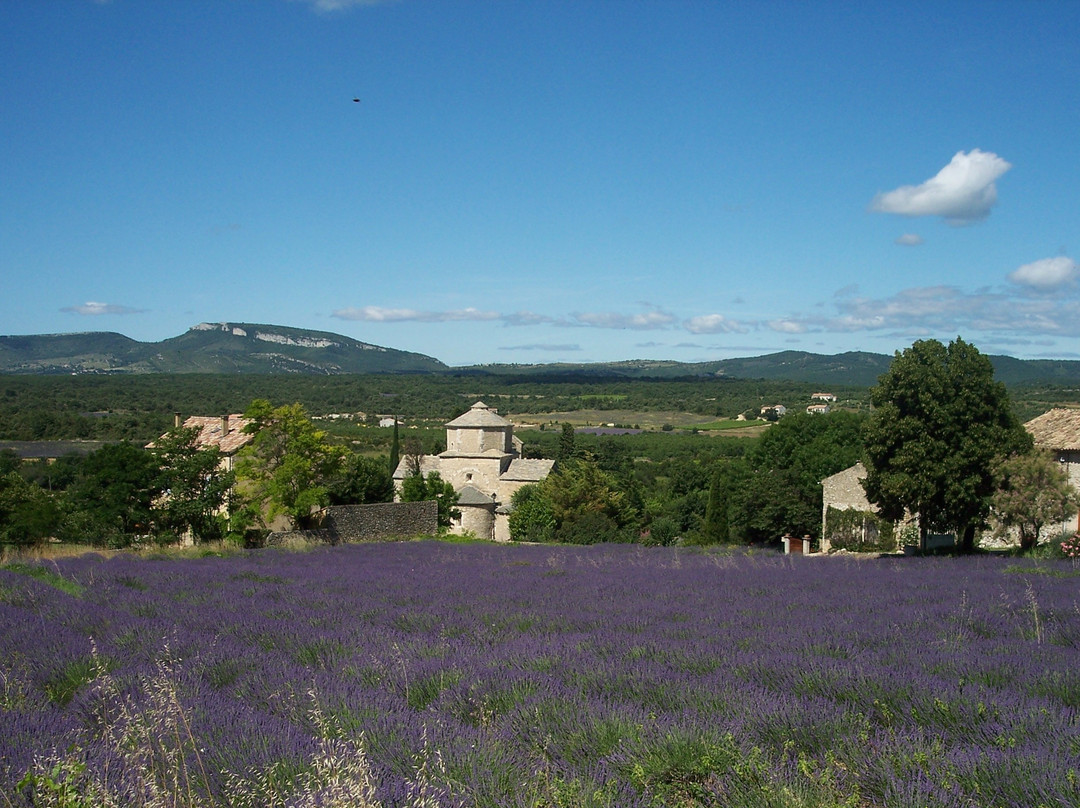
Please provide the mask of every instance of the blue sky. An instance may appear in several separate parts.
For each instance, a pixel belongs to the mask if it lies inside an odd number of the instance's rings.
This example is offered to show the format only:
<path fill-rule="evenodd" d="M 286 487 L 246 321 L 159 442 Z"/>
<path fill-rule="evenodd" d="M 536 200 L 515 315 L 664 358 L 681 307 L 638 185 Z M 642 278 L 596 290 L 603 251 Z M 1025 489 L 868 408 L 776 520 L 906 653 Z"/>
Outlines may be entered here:
<path fill-rule="evenodd" d="M 430 354 L 450 364 L 658 359 L 700 361 L 789 350 L 894 352 L 923 337 L 971 340 L 983 351 L 1025 357 L 1080 358 L 1080 2 L 598 2 L 266 0 L 30 0 L 0 4 L 0 278 L 0 334 L 117 331 L 147 342 L 175 336 L 199 322 L 269 323 L 332 331 L 376 344 Z"/>

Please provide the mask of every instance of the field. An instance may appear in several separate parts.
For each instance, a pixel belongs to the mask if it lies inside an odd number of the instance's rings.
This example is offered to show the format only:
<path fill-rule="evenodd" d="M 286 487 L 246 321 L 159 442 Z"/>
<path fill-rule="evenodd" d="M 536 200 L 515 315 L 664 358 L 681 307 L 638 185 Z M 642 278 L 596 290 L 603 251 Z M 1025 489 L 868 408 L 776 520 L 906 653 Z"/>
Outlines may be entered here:
<path fill-rule="evenodd" d="M 425 541 L 183 559 L 87 556 L 0 568 L 0 790 L 9 805 L 753 806 L 806 807 L 1062 806 L 1080 804 L 1080 568 L 1072 563 L 996 558 L 805 558 L 631 546 L 499 546 Z"/>

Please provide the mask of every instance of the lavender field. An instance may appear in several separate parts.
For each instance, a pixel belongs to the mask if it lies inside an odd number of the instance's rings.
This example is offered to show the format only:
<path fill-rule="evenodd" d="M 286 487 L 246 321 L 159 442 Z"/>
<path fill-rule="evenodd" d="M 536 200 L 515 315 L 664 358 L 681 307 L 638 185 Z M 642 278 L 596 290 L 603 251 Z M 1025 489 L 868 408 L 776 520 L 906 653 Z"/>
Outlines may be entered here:
<path fill-rule="evenodd" d="M 997 558 L 814 559 L 627 546 L 501 546 L 411 542 L 185 560 L 84 557 L 0 572 L 0 789 L 8 805 L 753 806 L 1080 806 L 1080 565 Z"/>

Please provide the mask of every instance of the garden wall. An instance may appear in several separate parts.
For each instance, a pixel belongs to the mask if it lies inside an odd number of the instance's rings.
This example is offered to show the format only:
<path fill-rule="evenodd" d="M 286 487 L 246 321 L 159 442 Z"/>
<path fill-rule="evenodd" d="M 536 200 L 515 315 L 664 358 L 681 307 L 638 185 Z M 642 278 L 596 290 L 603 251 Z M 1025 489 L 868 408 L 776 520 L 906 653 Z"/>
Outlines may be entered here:
<path fill-rule="evenodd" d="M 416 502 L 381 503 L 362 505 L 334 506 L 326 509 L 322 524 L 323 530 L 336 534 L 338 542 L 352 542 L 421 535 L 433 535 L 438 531 L 437 514 L 437 502 L 433 500 Z"/>
<path fill-rule="evenodd" d="M 436 534 L 438 530 L 437 503 L 434 499 L 426 501 L 398 503 L 379 503 L 363 505 L 331 506 L 323 511 L 321 528 L 316 530 L 273 532 L 266 539 L 266 546 L 286 546 L 317 543 L 336 544 Z"/>

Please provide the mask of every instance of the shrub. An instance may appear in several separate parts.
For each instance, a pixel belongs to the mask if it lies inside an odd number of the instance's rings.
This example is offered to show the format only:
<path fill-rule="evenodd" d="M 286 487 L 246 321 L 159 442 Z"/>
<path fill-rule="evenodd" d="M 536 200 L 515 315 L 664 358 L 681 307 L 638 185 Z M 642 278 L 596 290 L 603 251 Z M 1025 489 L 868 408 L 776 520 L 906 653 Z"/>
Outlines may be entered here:
<path fill-rule="evenodd" d="M 888 552 L 896 549 L 897 545 L 895 525 L 890 521 L 885 520 L 872 513 L 851 509 L 837 509 L 829 506 L 826 518 L 827 534 L 824 538 L 828 540 L 832 550 L 846 550 L 854 552 Z"/>

